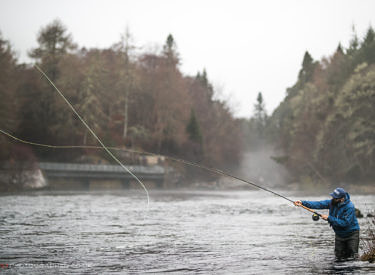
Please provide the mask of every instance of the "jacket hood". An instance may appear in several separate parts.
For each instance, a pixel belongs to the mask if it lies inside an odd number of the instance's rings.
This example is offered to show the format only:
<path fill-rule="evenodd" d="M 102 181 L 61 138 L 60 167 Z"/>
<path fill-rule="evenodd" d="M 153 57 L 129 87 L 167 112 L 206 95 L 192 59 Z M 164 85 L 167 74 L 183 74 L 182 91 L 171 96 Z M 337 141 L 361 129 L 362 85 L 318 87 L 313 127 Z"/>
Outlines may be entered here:
<path fill-rule="evenodd" d="M 345 197 L 345 198 L 344 202 L 343 202 L 339 204 L 340 206 L 348 204 L 350 201 L 350 197 L 349 193 L 346 192 Z"/>

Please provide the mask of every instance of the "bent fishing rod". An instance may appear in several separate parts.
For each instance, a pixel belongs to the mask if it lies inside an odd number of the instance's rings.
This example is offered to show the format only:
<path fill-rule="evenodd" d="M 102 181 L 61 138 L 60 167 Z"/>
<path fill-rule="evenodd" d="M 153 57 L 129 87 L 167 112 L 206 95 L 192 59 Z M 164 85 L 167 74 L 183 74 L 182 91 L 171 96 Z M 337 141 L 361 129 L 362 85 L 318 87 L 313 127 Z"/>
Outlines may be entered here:
<path fill-rule="evenodd" d="M 294 204 L 294 201 L 276 192 L 269 189 L 256 184 L 248 180 L 243 179 L 233 175 L 231 175 L 220 170 L 216 169 L 208 168 L 203 166 L 197 165 L 197 166 L 202 168 L 216 173 L 225 176 L 238 180 L 253 186 L 264 191 L 271 193 L 284 199 Z M 312 218 L 314 221 L 318 221 L 321 216 L 321 214 L 301 204 L 302 205 L 297 205 L 308 211 L 313 213 Z"/>
<path fill-rule="evenodd" d="M 210 168 L 196 163 L 181 159 L 149 152 L 135 150 L 133 149 L 114 147 L 106 147 L 110 150 L 117 151 L 121 151 L 143 155 L 162 157 L 169 160 L 185 164 L 190 166 L 197 167 L 216 174 L 237 180 L 250 185 L 264 191 L 271 193 L 288 201 L 294 204 L 294 201 L 278 193 L 267 188 L 263 187 L 248 180 L 243 179 L 220 170 L 214 168 Z M 80 145 L 53 145 L 37 143 L 29 141 L 24 140 L 14 136 L 11 134 L 1 129 L 0 128 L 0 133 L 1 133 L 18 142 L 30 145 L 49 148 L 58 149 L 104 149 L 100 146 Z M 315 211 L 303 205 L 298 205 L 308 211 L 313 213 L 312 217 L 314 221 L 317 221 L 321 215 Z"/>

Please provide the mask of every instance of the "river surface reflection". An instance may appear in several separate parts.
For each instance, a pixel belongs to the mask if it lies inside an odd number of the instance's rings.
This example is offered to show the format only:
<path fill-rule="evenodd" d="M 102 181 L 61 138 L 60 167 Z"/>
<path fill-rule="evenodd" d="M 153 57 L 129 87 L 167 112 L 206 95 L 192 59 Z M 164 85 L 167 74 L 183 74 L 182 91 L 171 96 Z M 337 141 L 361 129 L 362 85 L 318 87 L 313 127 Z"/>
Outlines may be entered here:
<path fill-rule="evenodd" d="M 0 271 L 5 274 L 106 274 L 111 273 L 126 274 L 163 273 L 170 272 L 200 274 L 305 274 L 364 274 L 375 273 L 375 265 L 360 261 L 336 263 L 333 256 L 334 242 L 334 234 L 325 221 L 313 222 L 309 213 L 276 196 L 260 191 L 186 191 L 181 190 L 159 191 L 150 191 L 150 206 L 142 191 L 120 191 L 107 192 L 40 192 L 0 196 L 0 237 L 1 241 L 0 260 Z M 352 195 L 353 203 L 365 213 L 375 209 L 375 195 Z M 292 199 L 321 200 L 329 197 L 303 196 L 280 191 Z M 369 219 L 364 218 L 359 220 L 363 237 Z"/>

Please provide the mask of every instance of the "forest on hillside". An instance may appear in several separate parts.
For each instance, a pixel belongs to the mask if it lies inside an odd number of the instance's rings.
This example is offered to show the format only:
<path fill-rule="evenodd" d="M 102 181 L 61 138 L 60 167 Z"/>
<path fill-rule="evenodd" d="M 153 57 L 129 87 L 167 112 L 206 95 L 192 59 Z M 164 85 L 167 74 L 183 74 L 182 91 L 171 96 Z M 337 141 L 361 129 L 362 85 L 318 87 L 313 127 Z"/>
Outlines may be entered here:
<path fill-rule="evenodd" d="M 228 105 L 214 96 L 216 92 L 204 69 L 194 76 L 184 75 L 179 68 L 180 60 L 178 49 L 172 35 L 168 36 L 160 52 L 139 52 L 128 31 L 111 47 L 104 49 L 78 47 L 62 22 L 56 20 L 41 28 L 37 38 L 38 46 L 27 53 L 46 73 L 107 146 L 127 148 L 175 157 L 226 170 L 236 167 L 240 162 L 244 152 L 260 150 L 268 145 L 275 148 L 275 154 L 269 157 L 288 168 L 294 180 L 301 182 L 331 181 L 372 182 L 375 176 L 375 34 L 371 26 L 363 38 L 358 38 L 355 31 L 347 49 L 340 44 L 334 54 L 318 61 L 306 52 L 295 84 L 287 89 L 285 98 L 271 115 L 266 114 L 265 100 L 259 91 L 252 118 L 246 119 L 235 119 Z M 0 128 L 22 139 L 44 144 L 63 145 L 97 145 L 95 140 L 53 88 L 32 65 L 19 63 L 9 41 L 0 36 Z M 24 145 L 13 141 L 4 135 L 0 135 L 0 162 L 36 161 L 89 162 L 96 157 L 103 159 L 108 158 L 102 151 L 90 149 L 70 149 L 62 150 Z M 122 159 L 128 164 L 136 162 L 135 156 L 123 154 Z"/>
<path fill-rule="evenodd" d="M 155 53 L 136 51 L 136 46 L 132 43 L 131 34 L 127 30 L 113 47 L 105 49 L 93 49 L 80 48 L 75 44 L 63 23 L 56 20 L 41 29 L 37 37 L 38 47 L 30 50 L 28 54 L 65 95 L 78 112 L 107 146 L 127 148 L 181 158 L 214 167 L 224 167 L 238 164 L 242 147 L 240 125 L 224 102 L 214 98 L 215 91 L 204 69 L 193 76 L 183 75 L 179 68 L 180 59 L 176 44 L 172 35 L 167 37 L 161 52 Z M 18 64 L 9 42 L 1 37 L 0 44 L 0 81 L 1 85 L 0 128 L 22 139 L 44 144 L 63 145 L 97 145 L 96 141 L 52 87 L 31 64 Z M 48 148 L 32 147 L 12 142 L 4 134 L 0 138 L 1 148 L 1 160 L 39 159 L 38 160 L 73 162 L 90 160 L 90 156 L 94 155 L 107 158 L 103 152 L 91 149 L 57 150 Z M 122 155 L 123 159 L 128 165 L 136 160 L 133 156 Z"/>
<path fill-rule="evenodd" d="M 296 83 L 286 91 L 286 96 L 270 117 L 263 115 L 253 118 L 251 128 L 261 128 L 260 134 L 276 147 L 280 153 L 273 158 L 280 163 L 284 164 L 296 179 L 300 182 L 314 182 L 319 181 L 323 183 L 340 181 L 352 183 L 361 182 L 374 183 L 375 173 L 375 33 L 372 27 L 368 28 L 366 35 L 360 40 L 353 28 L 353 36 L 347 48 L 343 48 L 340 43 L 333 55 L 318 61 L 313 59 L 309 52 L 305 53 Z"/>

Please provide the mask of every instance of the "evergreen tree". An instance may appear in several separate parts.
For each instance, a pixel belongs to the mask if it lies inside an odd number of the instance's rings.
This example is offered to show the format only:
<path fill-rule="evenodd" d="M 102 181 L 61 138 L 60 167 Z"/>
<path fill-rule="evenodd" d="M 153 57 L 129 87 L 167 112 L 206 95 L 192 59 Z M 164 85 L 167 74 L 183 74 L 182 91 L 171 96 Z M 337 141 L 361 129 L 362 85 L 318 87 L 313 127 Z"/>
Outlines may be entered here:
<path fill-rule="evenodd" d="M 375 34 L 374 29 L 370 26 L 367 31 L 366 35 L 363 42 L 361 46 L 363 47 L 363 46 L 367 47 L 372 45 L 372 44 L 375 40 Z"/>
<path fill-rule="evenodd" d="M 344 52 L 341 44 L 340 42 L 336 50 L 337 53 L 344 54 Z"/>
<path fill-rule="evenodd" d="M 71 35 L 67 33 L 67 29 L 60 21 L 56 19 L 45 27 L 41 29 L 38 35 L 37 40 L 39 44 L 39 47 L 34 49 L 29 52 L 29 56 L 39 62 L 51 80 L 54 81 L 58 78 L 58 63 L 70 50 L 75 49 L 76 45 L 72 41 Z"/>
<path fill-rule="evenodd" d="M 163 47 L 163 53 L 164 55 L 167 59 L 168 64 L 172 66 L 173 67 L 177 66 L 179 63 L 179 55 L 177 51 L 177 46 L 173 37 L 172 34 L 169 34 Z"/>
<path fill-rule="evenodd" d="M 357 52 L 359 45 L 359 41 L 355 28 L 354 24 L 352 27 L 352 33 L 353 31 L 352 38 L 349 43 L 349 47 L 346 51 L 346 54 L 350 55 L 348 56 L 352 56 Z"/>
<path fill-rule="evenodd" d="M 297 82 L 291 87 L 287 89 L 287 95 L 286 100 L 290 100 L 293 97 L 298 95 L 302 89 L 305 84 L 305 83 L 310 82 L 314 79 L 313 78 L 314 73 L 317 63 L 313 61 L 313 59 L 307 50 L 304 55 L 302 63 L 302 67 L 299 72 Z"/>
<path fill-rule="evenodd" d="M 265 103 L 261 92 L 259 92 L 257 96 L 256 102 L 254 106 L 253 116 L 244 124 L 244 121 L 242 124 L 242 128 L 245 133 L 246 145 L 249 151 L 255 151 L 267 144 L 267 140 L 268 138 L 266 133 L 268 125 L 268 118 L 265 107 Z"/>
<path fill-rule="evenodd" d="M 56 94 L 53 87 L 45 80 L 38 83 L 34 90 L 25 90 L 24 93 L 33 94 L 32 101 L 24 102 L 22 108 L 24 112 L 32 114 L 32 117 L 27 117 L 25 123 L 33 126 L 28 128 L 34 129 L 37 133 L 29 135 L 38 136 L 38 140 L 47 143 L 54 143 L 56 140 L 56 126 L 61 124 L 59 120 L 65 120 L 65 118 L 59 114 L 59 109 L 64 104 Z M 55 20 L 40 30 L 37 39 L 39 47 L 30 51 L 29 56 L 34 59 L 48 76 L 55 84 L 59 78 L 59 66 L 64 57 L 68 55 L 69 51 L 75 48 L 74 44 L 64 25 L 59 20 Z"/>
<path fill-rule="evenodd" d="M 259 92 L 257 98 L 257 102 L 254 106 L 254 111 L 255 109 L 254 116 L 254 121 L 256 125 L 256 128 L 258 132 L 258 136 L 260 137 L 264 137 L 266 125 L 267 123 L 267 113 L 265 107 L 265 105 L 262 94 L 263 93 Z"/>
<path fill-rule="evenodd" d="M 213 100 L 212 99 L 214 91 L 212 84 L 209 81 L 207 75 L 206 69 L 203 69 L 202 74 L 199 71 L 196 76 L 196 80 L 202 85 L 205 91 L 205 96 L 207 96 L 207 99 L 209 102 Z"/>
<path fill-rule="evenodd" d="M 307 50 L 304 55 L 302 64 L 302 68 L 299 73 L 298 79 L 302 82 L 305 83 L 311 80 L 313 74 L 314 68 L 314 63 L 313 59 Z"/>
<path fill-rule="evenodd" d="M 375 33 L 374 29 L 370 26 L 363 41 L 361 45 L 361 52 L 362 62 L 366 62 L 367 64 L 371 64 L 375 63 Z"/>
<path fill-rule="evenodd" d="M 195 114 L 194 110 L 192 108 L 190 118 L 186 128 L 186 133 L 187 131 L 190 140 L 197 143 L 201 144 L 202 142 L 202 136 L 198 121 Z"/>

